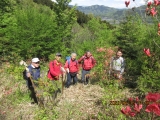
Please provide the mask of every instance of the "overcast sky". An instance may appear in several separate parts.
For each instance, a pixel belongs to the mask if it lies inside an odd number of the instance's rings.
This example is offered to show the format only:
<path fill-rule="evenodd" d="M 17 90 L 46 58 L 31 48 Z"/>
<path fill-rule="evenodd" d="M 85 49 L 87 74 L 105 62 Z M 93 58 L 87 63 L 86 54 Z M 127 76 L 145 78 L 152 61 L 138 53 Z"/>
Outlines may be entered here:
<path fill-rule="evenodd" d="M 125 5 L 125 0 L 71 0 L 73 1 L 69 4 L 71 5 L 75 5 L 76 4 L 78 6 L 84 6 L 99 5 L 104 5 L 109 7 L 120 8 L 126 8 Z M 130 3 L 129 8 L 136 7 L 146 4 L 145 3 L 144 1 L 146 0 L 135 0 L 133 3 L 133 0 L 130 0 Z"/>

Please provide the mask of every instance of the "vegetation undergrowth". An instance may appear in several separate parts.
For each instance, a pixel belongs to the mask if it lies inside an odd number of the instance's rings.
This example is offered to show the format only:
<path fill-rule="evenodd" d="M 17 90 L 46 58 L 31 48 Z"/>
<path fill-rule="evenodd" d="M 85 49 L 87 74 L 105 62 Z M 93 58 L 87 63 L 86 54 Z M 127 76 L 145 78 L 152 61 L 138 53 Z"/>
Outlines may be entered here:
<path fill-rule="evenodd" d="M 138 104 L 136 100 L 145 101 L 148 94 L 157 99 L 153 103 L 159 100 L 160 86 L 159 74 L 160 68 L 160 55 L 159 26 L 160 28 L 159 17 L 159 4 L 155 0 L 154 3 L 148 3 L 145 18 L 139 14 L 130 14 L 136 11 L 128 8 L 124 16 L 124 20 L 117 25 L 112 25 L 92 15 L 85 15 L 76 11 L 76 6 L 69 8 L 70 0 L 68 1 L 59 0 L 55 3 L 50 0 L 46 0 L 46 2 L 33 0 L 0 0 L 0 56 L 0 91 L 2 91 L 0 94 L 0 119 L 13 120 L 21 119 L 34 120 L 45 120 L 80 119 L 102 119 L 106 120 L 111 119 L 127 119 L 140 119 L 145 118 L 154 119 L 159 119 L 158 117 L 160 109 L 156 104 L 149 104 L 150 108 L 155 108 L 156 110 L 147 109 L 148 113 L 140 116 L 140 110 L 145 111 L 148 105 L 144 105 Z M 91 83 L 86 87 L 79 83 L 78 85 L 64 90 L 64 94 L 58 93 L 56 100 L 53 100 L 53 95 L 61 86 L 61 82 L 52 82 L 47 79 L 48 63 L 53 60 L 56 52 L 62 52 L 62 63 L 65 64 L 65 57 L 69 55 L 73 52 L 77 52 L 77 59 L 81 57 L 87 50 L 91 51 L 97 62 L 96 65 L 92 70 L 90 75 Z M 26 81 L 23 80 L 22 73 L 25 68 L 19 65 L 19 61 L 23 58 L 29 65 L 31 57 L 39 57 L 41 62 L 41 78 L 38 82 L 39 86 L 36 90 L 39 92 L 38 96 L 42 101 L 42 105 L 31 104 L 30 93 L 26 86 Z M 121 84 L 110 76 L 109 71 L 110 60 L 114 56 L 117 49 L 121 49 L 123 52 L 123 56 L 126 62 L 124 77 L 124 80 Z M 131 105 L 128 101 L 130 97 L 134 99 L 134 104 Z M 152 20 L 152 23 L 148 24 L 147 19 Z M 149 114 L 154 115 L 150 118 Z"/>

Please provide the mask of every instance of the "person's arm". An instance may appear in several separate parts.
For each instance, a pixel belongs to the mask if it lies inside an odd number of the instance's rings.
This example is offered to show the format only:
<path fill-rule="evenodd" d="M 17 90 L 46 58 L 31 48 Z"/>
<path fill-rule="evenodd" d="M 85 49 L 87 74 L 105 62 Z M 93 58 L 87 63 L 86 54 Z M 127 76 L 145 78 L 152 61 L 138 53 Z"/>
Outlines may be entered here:
<path fill-rule="evenodd" d="M 26 75 L 28 78 L 31 77 L 32 72 L 31 74 L 32 70 L 32 68 L 28 66 L 29 72 L 26 71 Z"/>
<path fill-rule="evenodd" d="M 57 71 L 54 71 L 54 64 L 53 66 L 54 62 L 50 62 L 49 67 L 50 72 L 53 76 L 57 76 L 59 75 L 55 72 Z"/>
<path fill-rule="evenodd" d="M 76 62 L 77 71 L 79 71 L 79 65 L 78 61 L 76 61 L 77 63 Z"/>
<path fill-rule="evenodd" d="M 93 68 L 95 66 L 96 62 L 95 58 L 93 57 L 92 56 L 92 60 Z"/>
<path fill-rule="evenodd" d="M 85 56 L 82 56 L 78 61 L 78 63 L 81 63 L 81 60 L 82 62 Z"/>
<path fill-rule="evenodd" d="M 122 58 L 121 62 L 122 60 L 121 67 L 121 73 L 119 74 L 123 74 L 124 73 L 125 65 L 125 61 L 123 58 Z"/>
<path fill-rule="evenodd" d="M 64 68 L 67 69 L 69 65 L 68 64 L 68 59 L 65 63 Z"/>
<path fill-rule="evenodd" d="M 67 60 L 64 67 L 67 73 L 69 73 L 69 67 L 68 60 Z"/>

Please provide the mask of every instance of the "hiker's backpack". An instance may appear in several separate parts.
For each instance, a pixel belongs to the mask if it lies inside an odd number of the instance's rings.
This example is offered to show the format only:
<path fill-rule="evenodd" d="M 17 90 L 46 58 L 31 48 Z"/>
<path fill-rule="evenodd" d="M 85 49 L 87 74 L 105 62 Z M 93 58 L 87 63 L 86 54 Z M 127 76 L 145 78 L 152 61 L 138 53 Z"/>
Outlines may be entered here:
<path fill-rule="evenodd" d="M 71 58 L 72 57 L 68 56 L 66 57 L 66 61 L 68 61 L 68 65 L 69 67 L 70 63 Z M 78 61 L 76 59 L 76 64 L 78 64 Z"/>
<path fill-rule="evenodd" d="M 23 78 L 24 80 L 28 80 L 28 77 L 26 75 L 26 68 L 23 72 Z"/>
<path fill-rule="evenodd" d="M 66 61 L 71 59 L 71 57 L 70 56 L 66 56 Z"/>

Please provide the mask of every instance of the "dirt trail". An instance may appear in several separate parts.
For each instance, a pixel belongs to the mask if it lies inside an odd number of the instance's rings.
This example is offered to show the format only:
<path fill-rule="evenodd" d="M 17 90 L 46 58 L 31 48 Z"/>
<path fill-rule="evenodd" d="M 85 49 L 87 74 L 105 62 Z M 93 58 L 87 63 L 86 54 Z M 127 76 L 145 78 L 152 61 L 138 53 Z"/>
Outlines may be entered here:
<path fill-rule="evenodd" d="M 63 95 L 58 96 L 57 101 L 59 101 L 57 105 L 56 110 L 60 112 L 58 120 L 84 120 L 88 118 L 92 119 L 96 119 L 97 117 L 98 112 L 100 111 L 101 107 L 102 106 L 98 105 L 98 102 L 103 95 L 103 90 L 100 86 L 96 85 L 84 85 L 81 83 L 76 84 L 78 85 L 70 86 L 69 88 L 65 88 L 64 91 Z"/>

